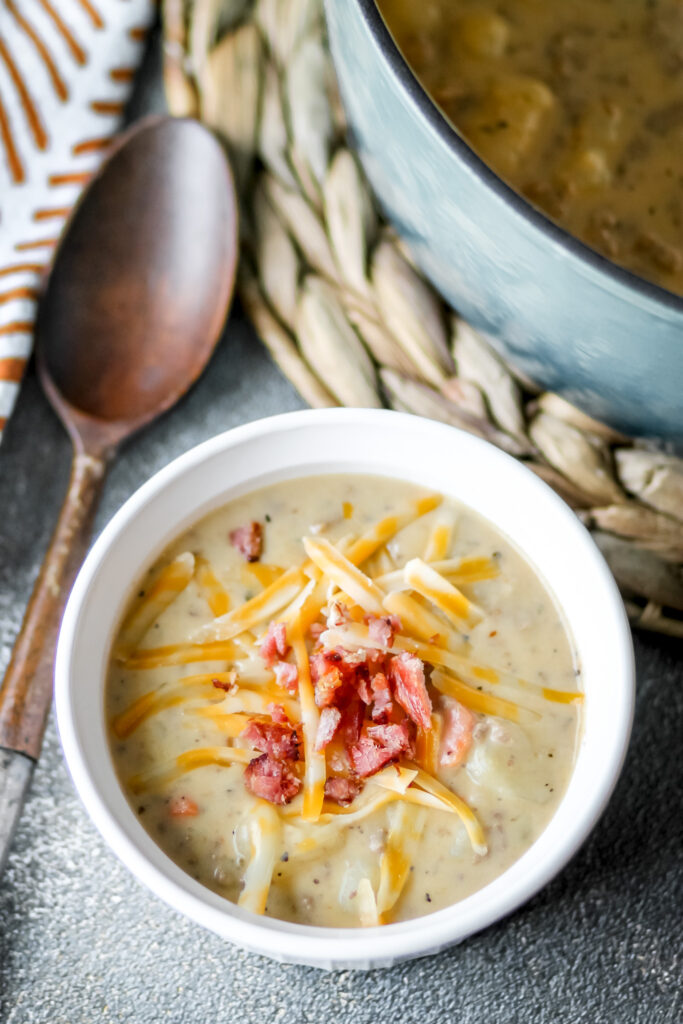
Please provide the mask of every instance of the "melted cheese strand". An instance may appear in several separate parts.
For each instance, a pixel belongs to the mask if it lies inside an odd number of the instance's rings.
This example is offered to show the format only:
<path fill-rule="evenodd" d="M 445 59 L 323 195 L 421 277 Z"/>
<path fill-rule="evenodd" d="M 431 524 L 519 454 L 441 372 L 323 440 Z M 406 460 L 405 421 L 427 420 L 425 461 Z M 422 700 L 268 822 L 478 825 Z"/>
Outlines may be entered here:
<path fill-rule="evenodd" d="M 376 900 L 378 913 L 382 924 L 388 923 L 387 916 L 399 900 L 410 874 L 411 863 L 417 854 L 424 826 L 425 811 L 416 812 L 403 800 L 388 808 L 387 814 L 390 825 L 385 847 L 380 862 L 380 879 Z"/>
<path fill-rule="evenodd" d="M 482 617 L 481 613 L 474 604 L 467 599 L 454 585 L 419 558 L 409 560 L 404 569 L 405 579 L 411 587 L 438 607 L 456 626 L 460 627 L 463 620 L 469 621 Z"/>
<path fill-rule="evenodd" d="M 383 606 L 386 611 L 399 617 L 403 629 L 406 629 L 423 641 L 434 643 L 460 643 L 459 639 L 453 636 L 451 628 L 429 610 L 425 608 L 408 593 L 396 591 L 386 595 L 383 601 Z"/>
<path fill-rule="evenodd" d="M 436 521 L 431 530 L 423 557 L 425 562 L 433 562 L 441 559 L 445 559 L 452 545 L 455 526 L 455 509 L 448 508 L 441 510 Z"/>
<path fill-rule="evenodd" d="M 319 721 L 319 712 L 315 702 L 313 685 L 311 680 L 309 661 L 300 621 L 296 620 L 290 628 L 289 637 L 298 670 L 298 687 L 303 733 L 305 760 L 304 793 L 302 817 L 307 821 L 317 821 L 320 815 L 323 803 L 326 778 L 326 759 L 324 751 L 315 751 L 315 743 Z"/>
<path fill-rule="evenodd" d="M 479 556 L 460 559 L 453 558 L 429 562 L 426 557 L 424 561 L 429 563 L 430 567 L 441 575 L 448 578 L 457 585 L 464 585 L 494 579 L 499 575 L 499 571 L 492 559 L 484 556 Z M 409 585 L 406 580 L 403 567 L 373 578 L 374 582 L 386 592 L 409 589 Z"/>
<path fill-rule="evenodd" d="M 514 722 L 519 722 L 522 717 L 537 719 L 541 717 L 535 712 L 526 708 L 522 709 L 517 704 L 476 689 L 471 688 L 449 673 L 433 670 L 431 677 L 432 685 L 443 694 L 453 697 L 472 711 L 483 714 L 501 717 Z"/>
<path fill-rule="evenodd" d="M 253 757 L 253 751 L 231 747 L 212 747 L 187 750 L 171 762 L 154 771 L 138 773 L 128 779 L 127 786 L 133 794 L 145 790 L 164 787 L 187 772 L 210 765 L 229 767 L 238 764 L 246 765 Z"/>
<path fill-rule="evenodd" d="M 413 764 L 408 763 L 406 767 L 417 768 L 417 775 L 414 785 L 424 790 L 452 808 L 459 816 L 465 827 L 473 849 L 476 854 L 483 856 L 488 852 L 485 836 L 482 828 L 474 813 L 464 801 L 438 780 Z"/>
<path fill-rule="evenodd" d="M 111 727 L 117 738 L 124 739 L 131 735 L 147 718 L 166 709 L 191 699 L 195 696 L 207 693 L 219 697 L 219 691 L 213 685 L 213 679 L 217 679 L 221 682 L 234 683 L 237 677 L 235 671 L 226 673 L 204 674 L 189 676 L 172 683 L 163 684 L 155 690 L 148 692 L 136 700 L 124 711 L 112 720 Z"/>
<path fill-rule="evenodd" d="M 277 612 L 293 600 L 307 581 L 300 569 L 295 568 L 287 571 L 277 580 L 251 600 L 200 628 L 192 638 L 197 642 L 219 640 L 228 640 L 244 631 L 266 620 L 272 619 Z"/>
<path fill-rule="evenodd" d="M 218 579 L 210 563 L 202 556 L 195 556 L 196 571 L 195 576 L 196 581 L 205 598 L 214 617 L 223 616 L 229 611 L 230 603 L 228 593 Z"/>
<path fill-rule="evenodd" d="M 425 770 L 432 774 L 438 772 L 439 760 L 439 755 L 443 722 L 442 716 L 436 712 L 431 714 L 431 728 L 428 732 L 420 728 L 418 729 L 416 745 L 416 760 Z M 434 673 L 432 673 L 432 683 L 436 685 L 433 678 Z"/>
<path fill-rule="evenodd" d="M 204 662 L 224 662 L 233 660 L 236 653 L 234 645 L 229 642 L 216 642 L 204 644 L 177 644 L 137 650 L 132 652 L 126 659 L 124 663 L 125 668 L 132 670 L 145 670 L 160 667 L 166 667 L 199 663 Z"/>
<path fill-rule="evenodd" d="M 151 584 L 125 620 L 119 634 L 115 655 L 118 660 L 124 661 L 133 650 L 164 611 L 186 587 L 192 578 L 195 566 L 195 558 L 191 553 L 185 552 L 168 564 Z"/>
<path fill-rule="evenodd" d="M 430 494 L 412 503 L 411 509 L 397 515 L 386 517 L 375 524 L 352 544 L 346 553 L 349 561 L 356 565 L 360 565 L 376 551 L 390 540 L 400 531 L 417 519 L 431 511 L 442 503 L 444 497 L 439 494 Z"/>
<path fill-rule="evenodd" d="M 383 613 L 383 594 L 373 581 L 368 577 L 326 539 L 306 537 L 302 540 L 308 556 L 326 576 L 367 612 L 379 615 Z"/>
<path fill-rule="evenodd" d="M 273 871 L 279 854 L 281 835 L 281 826 L 277 811 L 265 801 L 259 801 L 249 812 L 248 826 L 251 844 L 251 857 L 244 876 L 244 886 L 238 900 L 238 905 L 256 914 L 264 914 L 271 884 Z"/>

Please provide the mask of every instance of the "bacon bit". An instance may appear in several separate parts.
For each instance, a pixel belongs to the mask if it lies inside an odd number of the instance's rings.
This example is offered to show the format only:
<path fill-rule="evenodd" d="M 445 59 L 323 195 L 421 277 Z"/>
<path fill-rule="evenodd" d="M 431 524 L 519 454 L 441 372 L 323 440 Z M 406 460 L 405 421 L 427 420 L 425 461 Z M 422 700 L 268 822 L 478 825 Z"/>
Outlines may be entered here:
<path fill-rule="evenodd" d="M 431 727 L 431 718 L 432 706 L 425 684 L 424 665 L 419 658 L 406 652 L 391 658 L 389 665 L 389 674 L 394 687 L 395 696 L 397 701 L 415 723 L 425 731 L 429 731 Z"/>
<path fill-rule="evenodd" d="M 199 808 L 195 801 L 185 795 L 181 795 L 171 798 L 169 805 L 169 813 L 174 817 L 192 817 L 198 815 Z"/>
<path fill-rule="evenodd" d="M 315 682 L 315 702 L 318 707 L 322 708 L 326 708 L 334 704 L 337 693 L 343 684 L 343 678 L 340 671 L 335 667 L 328 671 Z"/>
<path fill-rule="evenodd" d="M 401 623 L 399 618 L 394 615 L 380 617 L 372 615 L 366 615 L 365 620 L 368 627 L 368 632 L 369 636 L 372 640 L 386 648 L 390 649 L 393 645 L 394 637 L 395 633 L 401 631 Z"/>
<path fill-rule="evenodd" d="M 296 761 L 300 759 L 300 741 L 298 733 L 294 727 L 274 722 L 269 723 L 255 720 L 251 720 L 241 734 L 242 738 L 253 747 L 277 759 Z"/>
<path fill-rule="evenodd" d="M 472 744 L 475 719 L 470 710 L 456 700 L 448 701 L 446 709 L 446 722 L 443 734 L 440 758 L 440 765 L 452 767 L 456 766 L 465 760 Z"/>
<path fill-rule="evenodd" d="M 267 704 L 267 709 L 271 716 L 273 722 L 283 725 L 293 726 L 284 708 L 281 704 L 273 703 Z"/>
<path fill-rule="evenodd" d="M 275 759 L 265 753 L 250 761 L 245 770 L 245 783 L 247 790 L 255 796 L 277 805 L 283 805 L 290 802 L 297 794 L 301 787 L 301 782 L 291 770 L 286 763 Z"/>
<path fill-rule="evenodd" d="M 258 561 L 262 551 L 263 541 L 261 524 L 257 521 L 253 521 L 247 525 L 238 528 L 230 532 L 229 537 L 230 543 L 243 555 L 247 562 L 251 562 Z"/>
<path fill-rule="evenodd" d="M 327 779 L 324 792 L 326 798 L 342 806 L 348 806 L 361 791 L 362 785 L 359 780 L 343 777 L 333 777 Z"/>
<path fill-rule="evenodd" d="M 333 737 L 340 723 L 342 716 L 341 711 L 335 707 L 324 707 L 321 713 L 318 725 L 315 742 L 315 750 L 318 752 L 325 749 Z"/>
<path fill-rule="evenodd" d="M 373 697 L 370 681 L 365 675 L 358 674 L 355 681 L 357 693 L 364 704 L 369 705 L 372 703 Z"/>
<path fill-rule="evenodd" d="M 365 707 L 361 700 L 355 695 L 342 710 L 342 720 L 339 727 L 339 734 L 344 744 L 347 748 L 358 741 L 360 736 L 365 712 Z"/>
<path fill-rule="evenodd" d="M 363 778 L 374 774 L 387 764 L 395 760 L 402 754 L 409 752 L 412 746 L 407 724 L 399 724 L 377 725 L 368 727 L 349 751 L 354 769 L 357 775 Z"/>
<path fill-rule="evenodd" d="M 225 681 L 214 677 L 211 681 L 213 686 L 218 689 L 225 691 L 227 693 L 234 693 L 238 689 L 237 684 L 233 681 Z"/>
<path fill-rule="evenodd" d="M 277 683 L 292 695 L 296 694 L 298 686 L 298 670 L 297 665 L 282 661 L 275 664 L 274 669 Z"/>
<path fill-rule="evenodd" d="M 308 631 L 313 640 L 316 642 L 318 641 L 322 633 L 325 632 L 326 628 L 325 624 L 317 622 L 313 622 L 309 627 Z"/>
<path fill-rule="evenodd" d="M 496 636 L 497 634 L 497 630 L 493 630 L 489 633 L 489 637 L 492 638 Z"/>
<path fill-rule="evenodd" d="M 285 658 L 289 649 L 286 632 L 286 624 L 281 622 L 271 622 L 260 647 L 260 655 L 268 666 L 272 667 L 276 660 Z"/>
<path fill-rule="evenodd" d="M 393 711 L 393 704 L 390 687 L 386 675 L 382 672 L 378 672 L 372 678 L 371 683 L 373 699 L 373 706 L 371 710 L 371 715 L 373 722 L 383 724 L 389 722 Z"/>

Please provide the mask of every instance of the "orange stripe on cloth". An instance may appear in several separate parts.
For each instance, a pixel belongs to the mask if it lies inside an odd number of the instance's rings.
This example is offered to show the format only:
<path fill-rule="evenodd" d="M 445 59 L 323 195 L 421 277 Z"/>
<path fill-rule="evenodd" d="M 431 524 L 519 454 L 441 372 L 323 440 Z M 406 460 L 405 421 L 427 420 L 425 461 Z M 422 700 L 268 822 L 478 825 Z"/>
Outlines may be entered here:
<path fill-rule="evenodd" d="M 17 383 L 21 381 L 27 362 L 26 358 L 11 357 L 0 359 L 0 382 L 10 382 Z"/>
<path fill-rule="evenodd" d="M 32 299 L 37 299 L 38 295 L 37 289 L 25 286 L 20 286 L 3 293 L 0 293 L 0 304 L 6 303 L 14 299 L 19 299 L 23 298 Z"/>
<path fill-rule="evenodd" d="M 48 248 L 53 247 L 57 244 L 58 238 L 52 238 L 20 243 L 16 243 L 14 247 L 16 251 L 27 251 L 40 248 Z"/>
<path fill-rule="evenodd" d="M 34 27 L 19 10 L 13 0 L 5 0 L 5 5 L 19 26 L 31 41 L 44 63 L 50 77 L 57 96 L 63 101 L 67 100 L 69 94 L 67 86 L 59 72 L 52 56 L 42 39 Z"/>
<path fill-rule="evenodd" d="M 69 173 L 53 174 L 48 177 L 48 184 L 51 186 L 58 186 L 62 185 L 75 184 L 79 185 L 88 183 L 92 177 L 92 172 L 83 172 L 79 173 Z"/>
<path fill-rule="evenodd" d="M 13 321 L 0 327 L 0 336 L 8 335 L 18 333 L 32 333 L 34 325 L 32 321 Z"/>
<path fill-rule="evenodd" d="M 50 2 L 50 0 L 38 0 L 38 2 L 48 16 L 50 17 L 58 31 L 66 43 L 76 63 L 82 66 L 86 64 L 87 58 L 86 53 L 74 37 L 68 27 Z"/>
<path fill-rule="evenodd" d="M 75 155 L 96 151 L 106 148 L 110 145 L 112 140 L 108 137 L 101 137 L 88 139 L 76 144 L 72 148 L 72 153 Z"/>
<path fill-rule="evenodd" d="M 88 0 L 78 0 L 78 2 L 88 15 L 93 25 L 96 29 L 100 29 L 104 28 L 105 24 L 104 20 L 92 3 Z"/>
<path fill-rule="evenodd" d="M 125 105 L 122 101 L 113 101 L 95 100 L 90 103 L 90 107 L 92 111 L 98 114 L 109 115 L 118 115 L 123 112 Z"/>
<path fill-rule="evenodd" d="M 25 171 L 14 142 L 11 127 L 7 113 L 1 101 L 0 102 L 0 137 L 5 147 L 10 174 L 14 183 L 19 184 L 25 180 Z"/>
<path fill-rule="evenodd" d="M 117 68 L 111 69 L 110 74 L 110 78 L 114 81 L 120 83 L 127 83 L 132 82 L 135 76 L 135 69 L 130 67 L 121 67 Z"/>
<path fill-rule="evenodd" d="M 42 221 L 55 218 L 65 218 L 71 213 L 71 207 L 62 207 L 60 208 L 49 208 L 36 210 L 33 215 L 33 219 L 36 221 Z"/>
<path fill-rule="evenodd" d="M 19 263 L 17 264 L 8 265 L 0 268 L 0 277 L 10 275 L 16 273 L 36 273 L 41 274 L 45 269 L 44 264 L 32 263 Z"/>
<path fill-rule="evenodd" d="M 4 63 L 18 94 L 28 124 L 36 145 L 41 151 L 47 149 L 48 137 L 37 109 L 20 73 L 2 37 L 0 37 L 0 58 Z"/>

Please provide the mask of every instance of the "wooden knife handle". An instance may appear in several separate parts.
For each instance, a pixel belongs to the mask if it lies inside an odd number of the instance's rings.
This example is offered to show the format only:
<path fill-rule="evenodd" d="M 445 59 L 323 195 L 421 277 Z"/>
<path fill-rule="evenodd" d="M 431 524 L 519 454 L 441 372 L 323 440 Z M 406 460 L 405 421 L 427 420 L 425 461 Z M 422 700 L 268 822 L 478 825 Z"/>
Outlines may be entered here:
<path fill-rule="evenodd" d="M 94 516 L 107 466 L 106 458 L 75 452 L 69 485 L 54 533 L 26 611 L 23 622 L 0 692 L 0 746 L 26 755 L 36 761 L 39 755 L 48 712 L 51 705 L 54 656 L 58 631 L 67 597 L 88 548 Z"/>

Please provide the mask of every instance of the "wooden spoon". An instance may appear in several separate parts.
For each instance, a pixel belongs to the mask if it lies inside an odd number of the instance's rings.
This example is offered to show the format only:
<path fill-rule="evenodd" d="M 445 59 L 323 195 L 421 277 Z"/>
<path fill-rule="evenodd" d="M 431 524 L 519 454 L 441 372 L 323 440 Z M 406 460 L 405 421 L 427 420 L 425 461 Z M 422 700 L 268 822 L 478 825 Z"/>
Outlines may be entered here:
<path fill-rule="evenodd" d="M 73 441 L 73 464 L 67 494 L 0 691 L 0 873 L 41 745 L 52 693 L 53 658 L 59 624 L 68 593 L 88 547 L 94 513 L 108 464 L 123 440 L 173 405 L 200 375 L 210 357 L 223 327 L 233 290 L 237 255 L 237 204 L 231 171 L 221 146 L 210 132 L 193 120 L 154 118 L 129 131 L 84 195 L 61 241 L 40 307 L 37 326 L 37 366 L 43 388 Z"/>

